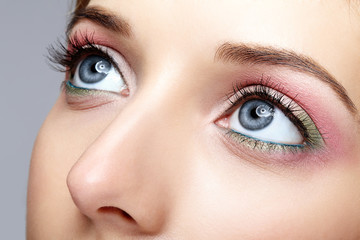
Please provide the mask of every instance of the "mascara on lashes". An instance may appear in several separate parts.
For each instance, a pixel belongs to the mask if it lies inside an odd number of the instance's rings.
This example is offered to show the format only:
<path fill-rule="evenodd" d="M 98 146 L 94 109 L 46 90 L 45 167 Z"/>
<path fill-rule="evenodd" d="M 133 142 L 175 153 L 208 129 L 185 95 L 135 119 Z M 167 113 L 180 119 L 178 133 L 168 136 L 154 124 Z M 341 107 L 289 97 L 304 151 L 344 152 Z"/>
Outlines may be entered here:
<path fill-rule="evenodd" d="M 284 94 L 271 88 L 266 86 L 267 83 L 269 85 L 269 79 L 265 81 L 263 78 L 259 81 L 261 85 L 256 85 L 244 87 L 240 84 L 235 85 L 233 94 L 229 99 L 231 105 L 230 109 L 233 109 L 249 99 L 260 99 L 268 101 L 274 104 L 282 110 L 283 112 L 290 120 L 297 127 L 304 139 L 304 144 L 285 144 L 267 141 L 252 137 L 245 134 L 239 133 L 231 129 L 226 134 L 237 143 L 245 145 L 250 148 L 259 150 L 281 152 L 288 151 L 295 152 L 321 148 L 324 144 L 321 134 L 310 116 L 293 100 L 289 98 Z"/>

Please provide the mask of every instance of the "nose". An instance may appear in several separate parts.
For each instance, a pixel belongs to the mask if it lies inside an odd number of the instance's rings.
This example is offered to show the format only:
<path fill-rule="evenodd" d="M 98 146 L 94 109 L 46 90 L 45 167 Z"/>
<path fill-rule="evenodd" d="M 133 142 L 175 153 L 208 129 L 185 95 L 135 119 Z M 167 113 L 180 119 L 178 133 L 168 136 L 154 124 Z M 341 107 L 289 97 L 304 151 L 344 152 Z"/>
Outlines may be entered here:
<path fill-rule="evenodd" d="M 169 209 L 173 202 L 172 193 L 179 181 L 173 177 L 180 168 L 180 161 L 175 159 L 183 157 L 186 151 L 178 148 L 177 138 L 170 136 L 177 136 L 177 132 L 182 130 L 174 130 L 170 118 L 159 113 L 164 111 L 164 106 L 155 103 L 150 105 L 148 100 L 147 108 L 142 107 L 140 112 L 139 106 L 145 104 L 140 101 L 119 114 L 116 118 L 86 150 L 74 165 L 68 175 L 67 184 L 73 201 L 82 214 L 88 218 L 96 225 L 128 232 L 130 231 L 154 234 L 161 231 L 169 214 Z"/>

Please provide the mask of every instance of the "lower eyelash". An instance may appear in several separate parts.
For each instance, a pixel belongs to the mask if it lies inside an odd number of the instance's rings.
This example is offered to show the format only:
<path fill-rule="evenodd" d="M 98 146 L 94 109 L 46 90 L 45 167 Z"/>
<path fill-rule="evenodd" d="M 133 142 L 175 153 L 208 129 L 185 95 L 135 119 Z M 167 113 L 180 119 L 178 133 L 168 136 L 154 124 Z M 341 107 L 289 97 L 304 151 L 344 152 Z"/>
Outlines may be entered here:
<path fill-rule="evenodd" d="M 93 91 L 89 89 L 78 87 L 74 85 L 68 80 L 65 84 L 65 89 L 67 94 L 76 95 L 88 95 L 92 93 Z"/>
<path fill-rule="evenodd" d="M 66 80 L 68 81 L 63 82 L 63 86 L 67 95 L 70 96 L 104 96 L 115 95 L 116 97 L 116 94 L 105 90 L 90 89 L 86 88 L 78 87 L 72 84 L 70 80 Z"/>
<path fill-rule="evenodd" d="M 227 135 L 232 139 L 235 139 L 237 143 L 245 144 L 252 149 L 264 151 L 279 152 L 289 151 L 293 153 L 296 153 L 300 151 L 304 151 L 306 149 L 307 145 L 295 145 L 285 144 L 275 143 L 268 141 L 260 140 L 237 132 L 233 130 L 229 130 L 226 134 Z"/>

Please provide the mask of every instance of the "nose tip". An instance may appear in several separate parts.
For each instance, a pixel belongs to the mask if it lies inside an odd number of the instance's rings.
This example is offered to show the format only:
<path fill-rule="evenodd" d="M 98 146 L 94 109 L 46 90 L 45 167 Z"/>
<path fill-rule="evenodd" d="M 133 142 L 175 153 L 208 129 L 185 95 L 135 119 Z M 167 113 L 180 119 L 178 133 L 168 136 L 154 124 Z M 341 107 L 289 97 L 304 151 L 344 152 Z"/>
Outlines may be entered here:
<path fill-rule="evenodd" d="M 125 219 L 133 220 L 129 213 L 121 209 L 119 205 L 120 198 L 120 194 L 112 188 L 114 185 L 111 179 L 111 174 L 108 172 L 102 171 L 100 165 L 94 168 L 90 167 L 93 164 L 85 163 L 83 158 L 78 163 L 73 166 L 67 177 L 67 185 L 73 201 L 79 210 L 86 216 L 91 219 L 97 219 L 100 215 L 109 214 L 121 216 Z M 89 159 L 85 160 L 89 162 Z"/>
<path fill-rule="evenodd" d="M 74 166 L 67 178 L 67 183 L 69 191 L 74 203 L 82 215 L 92 222 L 95 225 L 104 225 L 109 226 L 116 231 L 127 231 L 131 230 L 133 232 L 145 227 L 139 225 L 139 224 L 135 219 L 134 213 L 131 213 L 131 209 L 123 203 L 123 199 L 113 191 L 107 183 L 96 177 L 91 175 L 91 171 L 86 174 L 79 166 Z M 141 229 L 141 231 L 146 231 L 151 229 Z"/>
<path fill-rule="evenodd" d="M 70 171 L 67 177 L 67 184 L 69 191 L 74 203 L 82 215 L 83 215 L 95 225 L 106 225 L 107 230 L 111 225 L 111 228 L 121 232 L 135 232 L 143 234 L 155 234 L 161 231 L 164 220 L 165 214 L 163 210 L 164 205 L 160 196 L 157 184 L 144 184 L 150 180 L 146 179 L 142 179 L 142 174 L 138 175 L 138 169 L 131 169 L 132 164 L 126 164 L 124 160 L 121 165 L 117 164 L 114 167 L 113 160 L 106 156 L 96 159 L 97 154 L 86 152 L 83 155 Z"/>

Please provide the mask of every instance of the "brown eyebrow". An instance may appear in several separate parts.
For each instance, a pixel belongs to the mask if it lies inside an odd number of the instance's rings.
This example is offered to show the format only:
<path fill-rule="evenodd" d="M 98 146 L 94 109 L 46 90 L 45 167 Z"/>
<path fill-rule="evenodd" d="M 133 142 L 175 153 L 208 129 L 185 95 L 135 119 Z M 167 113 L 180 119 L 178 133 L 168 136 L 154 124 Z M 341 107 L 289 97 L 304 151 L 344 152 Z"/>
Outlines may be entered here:
<path fill-rule="evenodd" d="M 127 37 L 131 37 L 131 28 L 129 23 L 124 19 L 100 7 L 94 6 L 89 6 L 91 7 L 82 8 L 75 11 L 72 16 L 69 22 L 67 27 L 67 31 L 66 31 L 68 35 L 79 21 L 83 19 L 87 19 L 100 25 L 103 27 L 122 34 Z"/>
<path fill-rule="evenodd" d="M 217 50 L 215 54 L 215 60 L 221 60 L 227 62 L 242 64 L 254 64 L 277 65 L 288 67 L 296 71 L 310 74 L 316 77 L 331 87 L 337 94 L 340 99 L 352 114 L 356 115 L 358 112 L 353 102 L 348 95 L 346 89 L 323 67 L 310 57 L 300 54 L 298 54 L 293 51 L 282 49 L 277 49 L 273 47 L 261 46 L 253 44 L 250 45 L 246 44 L 233 44 L 228 42 L 221 45 Z"/>

